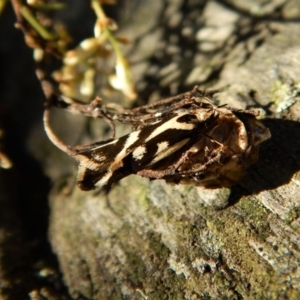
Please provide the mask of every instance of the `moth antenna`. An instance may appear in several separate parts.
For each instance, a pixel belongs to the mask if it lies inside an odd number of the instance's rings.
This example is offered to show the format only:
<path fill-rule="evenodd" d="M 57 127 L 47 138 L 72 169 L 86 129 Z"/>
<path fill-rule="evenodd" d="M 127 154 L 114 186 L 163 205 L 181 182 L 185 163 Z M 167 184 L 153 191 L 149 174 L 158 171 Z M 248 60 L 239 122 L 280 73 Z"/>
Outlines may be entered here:
<path fill-rule="evenodd" d="M 57 136 L 53 131 L 50 124 L 50 106 L 48 105 L 47 104 L 44 110 L 43 120 L 44 126 L 45 131 L 48 137 L 53 144 L 62 151 L 71 156 L 76 155 L 76 153 L 71 147 L 64 144 Z"/>

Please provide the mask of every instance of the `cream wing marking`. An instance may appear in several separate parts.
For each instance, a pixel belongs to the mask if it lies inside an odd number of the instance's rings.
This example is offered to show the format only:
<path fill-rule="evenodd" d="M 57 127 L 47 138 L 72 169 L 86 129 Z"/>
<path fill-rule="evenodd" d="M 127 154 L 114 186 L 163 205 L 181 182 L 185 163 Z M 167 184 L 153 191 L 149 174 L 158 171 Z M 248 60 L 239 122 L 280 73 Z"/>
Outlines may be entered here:
<path fill-rule="evenodd" d="M 187 113 L 188 112 L 184 111 L 169 120 L 161 124 L 161 126 L 158 126 L 145 140 L 145 142 L 149 142 L 152 139 L 156 137 L 164 132 L 169 129 L 187 130 L 191 130 L 194 129 L 195 125 L 196 124 L 182 123 L 177 122 L 177 119 L 182 116 L 186 115 Z"/>
<path fill-rule="evenodd" d="M 132 155 L 133 153 L 133 158 L 136 160 L 141 160 L 144 156 L 147 151 L 146 152 L 146 147 L 144 146 L 139 146 L 133 151 Z"/>

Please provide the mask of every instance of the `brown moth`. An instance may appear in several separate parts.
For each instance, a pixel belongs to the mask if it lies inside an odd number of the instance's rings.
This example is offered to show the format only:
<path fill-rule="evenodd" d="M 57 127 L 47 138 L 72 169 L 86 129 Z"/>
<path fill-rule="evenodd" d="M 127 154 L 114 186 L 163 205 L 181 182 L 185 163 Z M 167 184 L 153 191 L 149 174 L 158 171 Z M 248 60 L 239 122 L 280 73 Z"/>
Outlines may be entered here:
<path fill-rule="evenodd" d="M 110 186 L 115 182 L 131 174 L 135 174 L 152 179 L 162 179 L 171 184 L 187 184 L 206 187 L 206 188 L 229 187 L 237 183 L 244 174 L 247 167 L 257 161 L 260 143 L 270 138 L 270 131 L 255 117 L 259 114 L 254 111 L 233 109 L 225 106 L 219 107 L 213 105 L 209 97 L 216 91 L 202 92 L 196 87 L 190 92 L 183 95 L 158 102 L 154 104 L 130 110 L 110 118 L 125 123 L 130 123 L 135 126 L 132 132 L 120 138 L 73 148 L 72 155 L 79 163 L 79 168 L 77 180 L 79 187 L 83 190 L 90 190 L 104 186 Z"/>

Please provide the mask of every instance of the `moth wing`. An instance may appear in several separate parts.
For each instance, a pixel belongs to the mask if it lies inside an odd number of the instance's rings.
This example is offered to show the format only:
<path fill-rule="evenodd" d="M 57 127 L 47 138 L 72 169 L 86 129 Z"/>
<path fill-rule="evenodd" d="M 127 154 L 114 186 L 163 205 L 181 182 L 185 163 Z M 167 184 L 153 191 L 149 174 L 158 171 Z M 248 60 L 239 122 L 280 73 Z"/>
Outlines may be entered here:
<path fill-rule="evenodd" d="M 80 188 L 84 190 L 89 190 L 111 184 L 133 173 L 138 173 L 139 171 L 168 158 L 174 153 L 185 145 L 189 140 L 191 132 L 195 129 L 197 121 L 196 116 L 187 112 L 185 109 L 156 123 L 151 124 L 118 139 L 110 141 L 106 143 L 98 143 L 85 147 L 74 156 L 79 162 L 79 168 L 77 182 Z"/>
<path fill-rule="evenodd" d="M 119 139 L 111 140 L 105 143 L 96 143 L 79 149 L 78 153 L 74 157 L 79 163 L 77 179 L 77 183 L 80 189 L 85 190 L 91 190 L 106 184 L 110 176 L 107 175 L 111 165 L 113 165 L 116 157 L 122 148 L 123 143 L 126 136 Z"/>

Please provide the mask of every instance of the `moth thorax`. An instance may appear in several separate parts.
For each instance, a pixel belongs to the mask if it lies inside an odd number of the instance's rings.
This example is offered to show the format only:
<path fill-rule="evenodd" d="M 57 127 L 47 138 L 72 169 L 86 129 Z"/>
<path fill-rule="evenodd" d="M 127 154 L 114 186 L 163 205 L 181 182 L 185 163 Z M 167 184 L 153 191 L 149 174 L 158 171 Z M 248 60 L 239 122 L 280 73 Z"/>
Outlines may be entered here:
<path fill-rule="evenodd" d="M 196 116 L 200 123 L 201 122 L 205 121 L 216 111 L 213 109 L 207 109 L 199 108 L 201 109 L 197 109 L 197 111 L 195 113 Z"/>

